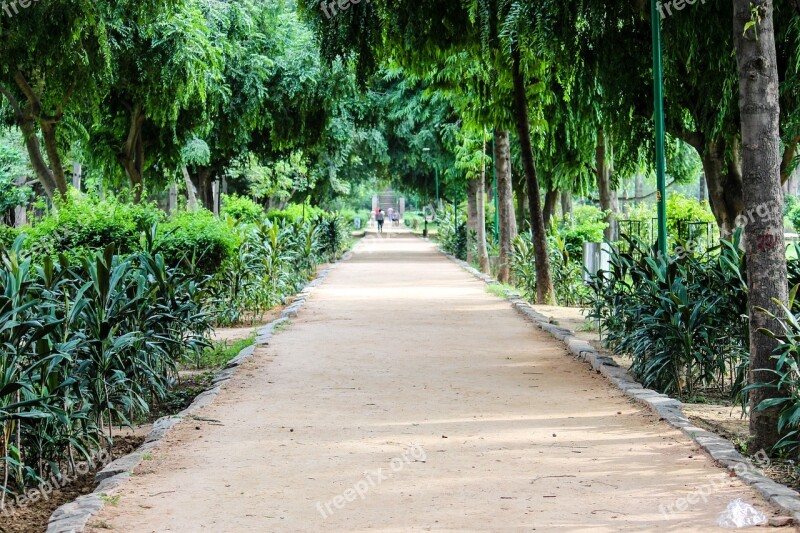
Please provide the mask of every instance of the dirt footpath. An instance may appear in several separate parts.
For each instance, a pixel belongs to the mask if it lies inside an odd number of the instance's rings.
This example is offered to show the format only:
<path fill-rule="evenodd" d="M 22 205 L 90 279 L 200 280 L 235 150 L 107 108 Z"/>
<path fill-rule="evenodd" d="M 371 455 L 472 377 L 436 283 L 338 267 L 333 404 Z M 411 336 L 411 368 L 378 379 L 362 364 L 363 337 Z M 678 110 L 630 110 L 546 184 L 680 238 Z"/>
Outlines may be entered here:
<path fill-rule="evenodd" d="M 626 398 L 585 365 L 568 356 L 561 344 L 523 320 L 506 302 L 487 294 L 484 285 L 436 252 L 433 246 L 406 233 L 388 230 L 382 237 L 367 236 L 352 260 L 339 266 L 313 295 L 297 320 L 243 367 L 198 421 L 185 421 L 145 460 L 119 498 L 91 521 L 94 531 L 163 532 L 470 531 L 713 531 L 717 515 L 736 497 L 772 512 L 749 488 L 729 477 L 687 439 Z"/>

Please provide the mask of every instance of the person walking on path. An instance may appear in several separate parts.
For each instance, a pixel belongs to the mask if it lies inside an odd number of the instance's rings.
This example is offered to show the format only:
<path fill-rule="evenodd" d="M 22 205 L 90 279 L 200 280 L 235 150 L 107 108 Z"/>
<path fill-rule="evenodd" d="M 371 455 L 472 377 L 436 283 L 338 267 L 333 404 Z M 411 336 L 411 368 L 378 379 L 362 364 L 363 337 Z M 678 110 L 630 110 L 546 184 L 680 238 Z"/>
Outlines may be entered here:
<path fill-rule="evenodd" d="M 377 214 L 376 218 L 378 226 L 378 232 L 382 234 L 385 217 L 384 213 L 381 209 Z"/>

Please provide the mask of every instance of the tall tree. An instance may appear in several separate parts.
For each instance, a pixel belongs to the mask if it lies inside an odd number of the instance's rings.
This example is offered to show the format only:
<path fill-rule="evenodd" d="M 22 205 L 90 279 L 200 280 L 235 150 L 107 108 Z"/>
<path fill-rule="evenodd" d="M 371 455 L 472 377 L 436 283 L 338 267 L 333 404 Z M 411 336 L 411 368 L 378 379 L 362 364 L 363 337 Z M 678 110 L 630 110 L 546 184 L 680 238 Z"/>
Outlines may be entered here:
<path fill-rule="evenodd" d="M 742 146 L 742 188 L 746 212 L 755 214 L 767 211 L 769 216 L 753 216 L 745 231 L 750 320 L 750 383 L 775 384 L 779 377 L 773 372 L 776 363 L 772 356 L 778 342 L 761 333 L 760 328 L 778 331 L 781 326 L 760 309 L 778 311 L 776 303 L 787 305 L 787 271 L 782 220 L 783 198 L 781 187 L 781 168 L 779 89 L 772 0 L 733 0 L 733 40 L 735 44 L 738 69 Z M 779 395 L 777 387 L 755 389 L 751 394 L 750 418 L 751 450 L 770 449 L 778 442 L 778 407 L 759 409 L 761 402 Z"/>

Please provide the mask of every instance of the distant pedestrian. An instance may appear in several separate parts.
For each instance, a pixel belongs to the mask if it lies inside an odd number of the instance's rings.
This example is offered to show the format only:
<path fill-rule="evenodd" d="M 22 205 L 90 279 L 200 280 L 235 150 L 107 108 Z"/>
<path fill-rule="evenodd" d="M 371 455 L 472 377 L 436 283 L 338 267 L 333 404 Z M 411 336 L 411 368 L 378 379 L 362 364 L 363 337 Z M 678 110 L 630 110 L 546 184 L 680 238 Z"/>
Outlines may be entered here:
<path fill-rule="evenodd" d="M 382 233 L 384 223 L 385 219 L 385 215 L 383 211 L 381 209 L 376 216 L 376 220 L 378 225 L 378 229 L 379 233 Z"/>
<path fill-rule="evenodd" d="M 400 214 L 398 211 L 394 211 L 392 214 L 391 218 L 393 223 L 393 226 L 398 227 L 400 226 Z"/>

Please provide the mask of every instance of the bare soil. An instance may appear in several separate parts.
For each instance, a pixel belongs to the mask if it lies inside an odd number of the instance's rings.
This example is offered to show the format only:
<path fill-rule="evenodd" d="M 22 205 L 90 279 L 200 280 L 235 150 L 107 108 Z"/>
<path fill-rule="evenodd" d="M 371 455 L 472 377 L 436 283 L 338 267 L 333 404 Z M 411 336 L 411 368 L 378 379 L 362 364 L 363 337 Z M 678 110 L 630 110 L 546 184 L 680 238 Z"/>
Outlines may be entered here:
<path fill-rule="evenodd" d="M 48 498 L 24 506 L 7 508 L 7 514 L 0 514 L 0 533 L 40 533 L 46 530 L 49 519 L 53 512 L 62 505 L 72 501 L 85 494 L 91 493 L 95 487 L 94 479 L 95 470 L 77 478 L 73 483 L 54 491 Z M 144 435 L 134 432 L 135 433 L 115 437 L 114 445 L 112 451 L 112 457 L 118 458 L 130 453 L 139 447 L 144 441 Z"/>
<path fill-rule="evenodd" d="M 120 492 L 121 499 L 90 522 L 93 531 L 155 532 L 436 531 L 714 531 L 716 518 L 733 499 L 742 498 L 771 516 L 775 513 L 757 494 L 717 466 L 688 439 L 633 402 L 591 369 L 568 355 L 563 345 L 524 321 L 506 302 L 486 293 L 484 285 L 438 254 L 432 245 L 401 231 L 388 229 L 380 238 L 371 233 L 351 260 L 333 271 L 291 326 L 254 355 L 196 420 L 186 420 L 172 431 Z"/>

